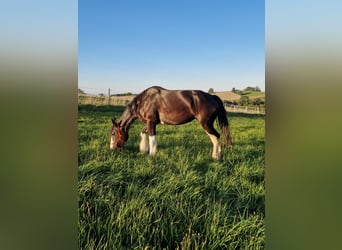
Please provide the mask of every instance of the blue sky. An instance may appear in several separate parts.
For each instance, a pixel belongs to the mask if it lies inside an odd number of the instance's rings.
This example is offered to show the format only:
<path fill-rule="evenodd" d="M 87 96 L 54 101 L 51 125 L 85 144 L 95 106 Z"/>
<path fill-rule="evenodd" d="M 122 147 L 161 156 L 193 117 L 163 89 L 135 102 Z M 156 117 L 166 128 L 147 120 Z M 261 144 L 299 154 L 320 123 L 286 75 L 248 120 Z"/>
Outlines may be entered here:
<path fill-rule="evenodd" d="M 171 89 L 200 89 L 206 91 L 211 87 L 216 91 L 230 90 L 233 88 L 242 89 L 248 86 L 259 86 L 263 91 L 265 87 L 265 8 L 264 1 L 256 0 L 251 1 L 215 0 L 133 0 L 97 1 L 83 0 L 78 2 L 79 28 L 78 38 L 79 48 L 78 54 L 79 62 L 79 87 L 88 92 L 98 92 L 107 93 L 106 89 L 111 88 L 112 93 L 132 92 L 137 93 L 152 85 L 158 85 Z"/>

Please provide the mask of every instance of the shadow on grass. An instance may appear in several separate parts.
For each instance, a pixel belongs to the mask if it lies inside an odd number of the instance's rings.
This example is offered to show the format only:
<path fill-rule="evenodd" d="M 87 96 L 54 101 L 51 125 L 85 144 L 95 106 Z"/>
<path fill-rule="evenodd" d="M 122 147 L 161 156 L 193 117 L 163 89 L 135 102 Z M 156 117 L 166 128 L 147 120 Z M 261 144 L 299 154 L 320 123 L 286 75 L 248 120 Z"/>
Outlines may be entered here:
<path fill-rule="evenodd" d="M 204 175 L 208 172 L 210 165 L 213 161 L 213 159 L 203 159 L 205 160 L 198 161 L 194 163 L 193 169 L 201 175 L 203 176 Z"/>
<path fill-rule="evenodd" d="M 265 118 L 265 115 L 263 114 L 254 114 L 242 113 L 236 112 L 238 113 L 228 112 L 228 119 L 233 117 L 236 118 L 250 118 L 254 119 L 259 118 Z"/>
<path fill-rule="evenodd" d="M 98 113 L 105 112 L 109 112 L 122 113 L 125 109 L 127 107 L 123 106 L 105 105 L 98 106 L 90 104 L 79 104 L 78 107 L 78 111 L 87 112 L 87 111 L 96 112 L 100 112 Z"/>

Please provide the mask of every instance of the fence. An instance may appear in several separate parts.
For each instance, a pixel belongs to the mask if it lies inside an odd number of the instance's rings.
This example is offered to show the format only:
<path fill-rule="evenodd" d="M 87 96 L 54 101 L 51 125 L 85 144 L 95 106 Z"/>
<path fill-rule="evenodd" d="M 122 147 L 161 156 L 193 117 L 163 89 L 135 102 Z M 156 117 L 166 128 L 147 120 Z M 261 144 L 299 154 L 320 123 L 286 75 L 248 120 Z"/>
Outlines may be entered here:
<path fill-rule="evenodd" d="M 84 94 L 79 94 L 78 97 L 78 104 L 88 105 L 94 105 L 98 106 L 105 105 L 109 105 L 126 106 L 134 97 L 134 95 L 128 96 L 109 96 L 111 97 L 105 96 L 92 95 Z M 245 106 L 229 105 L 225 105 L 225 109 L 229 112 L 243 113 L 256 114 L 265 114 L 265 108 L 263 107 L 249 107 Z"/>
<path fill-rule="evenodd" d="M 105 96 L 100 96 L 83 94 L 79 94 L 78 97 L 78 104 L 87 104 L 99 106 L 104 105 L 116 105 L 125 106 L 134 98 L 133 94 L 132 96 L 109 96 L 111 97 Z"/>
<path fill-rule="evenodd" d="M 265 108 L 263 107 L 252 107 L 244 106 L 230 105 L 226 105 L 225 108 L 228 112 L 244 113 L 255 114 L 265 114 Z"/>

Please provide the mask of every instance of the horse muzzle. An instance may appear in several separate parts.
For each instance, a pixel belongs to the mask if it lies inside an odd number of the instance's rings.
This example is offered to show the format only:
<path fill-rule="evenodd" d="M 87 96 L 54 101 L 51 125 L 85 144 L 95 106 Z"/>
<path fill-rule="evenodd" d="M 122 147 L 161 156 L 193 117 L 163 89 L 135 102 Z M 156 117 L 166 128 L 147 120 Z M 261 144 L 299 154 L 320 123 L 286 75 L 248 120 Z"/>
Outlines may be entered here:
<path fill-rule="evenodd" d="M 117 144 L 113 143 L 110 144 L 110 149 L 115 150 L 113 149 L 117 149 L 121 151 L 122 151 L 124 147 L 124 143 L 120 142 L 115 143 Z"/>

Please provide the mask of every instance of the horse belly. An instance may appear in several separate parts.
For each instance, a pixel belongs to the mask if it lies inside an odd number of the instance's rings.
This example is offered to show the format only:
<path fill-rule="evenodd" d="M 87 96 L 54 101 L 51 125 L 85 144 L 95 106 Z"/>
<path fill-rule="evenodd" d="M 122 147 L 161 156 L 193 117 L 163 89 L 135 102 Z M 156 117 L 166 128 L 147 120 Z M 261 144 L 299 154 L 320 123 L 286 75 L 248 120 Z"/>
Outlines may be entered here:
<path fill-rule="evenodd" d="M 195 118 L 194 117 L 193 115 L 177 113 L 169 113 L 167 114 L 160 114 L 159 116 L 161 125 L 162 124 L 173 125 L 177 125 L 186 123 L 191 121 Z"/>

